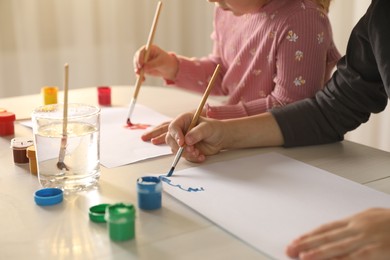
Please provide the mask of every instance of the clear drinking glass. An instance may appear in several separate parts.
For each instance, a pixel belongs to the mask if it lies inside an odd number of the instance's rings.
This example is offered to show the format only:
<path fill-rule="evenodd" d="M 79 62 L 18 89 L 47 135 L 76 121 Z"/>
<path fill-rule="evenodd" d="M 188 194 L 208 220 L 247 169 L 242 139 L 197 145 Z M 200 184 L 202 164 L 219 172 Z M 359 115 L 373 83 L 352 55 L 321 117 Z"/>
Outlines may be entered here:
<path fill-rule="evenodd" d="M 78 191 L 87 189 L 97 185 L 100 174 L 100 109 L 94 106 L 70 103 L 68 106 L 68 116 L 66 122 L 66 135 L 63 134 L 64 123 L 63 116 L 63 104 L 55 104 L 42 106 L 35 109 L 32 114 L 32 120 L 38 170 L 38 176 L 40 183 L 43 187 L 54 187 L 59 188 L 65 191 Z M 61 148 L 65 152 L 63 163 L 63 167 L 59 167 L 60 153 Z"/>

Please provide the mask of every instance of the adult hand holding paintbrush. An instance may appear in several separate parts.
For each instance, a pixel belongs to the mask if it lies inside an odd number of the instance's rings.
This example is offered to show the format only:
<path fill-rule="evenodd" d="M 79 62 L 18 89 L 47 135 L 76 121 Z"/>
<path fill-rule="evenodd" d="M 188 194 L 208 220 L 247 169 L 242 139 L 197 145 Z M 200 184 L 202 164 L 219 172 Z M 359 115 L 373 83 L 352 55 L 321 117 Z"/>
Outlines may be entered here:
<path fill-rule="evenodd" d="M 131 121 L 131 117 L 136 103 L 142 82 L 144 79 L 144 72 L 143 68 L 141 68 L 138 73 L 138 74 L 135 86 L 135 90 L 133 94 L 133 96 L 130 103 L 129 111 L 126 123 L 130 126 L 132 125 Z M 149 35 L 147 43 L 145 49 L 145 53 L 143 57 L 144 62 L 148 61 L 150 50 L 154 37 L 158 20 L 160 13 L 162 4 L 161 0 L 158 4 L 155 15 Z"/>

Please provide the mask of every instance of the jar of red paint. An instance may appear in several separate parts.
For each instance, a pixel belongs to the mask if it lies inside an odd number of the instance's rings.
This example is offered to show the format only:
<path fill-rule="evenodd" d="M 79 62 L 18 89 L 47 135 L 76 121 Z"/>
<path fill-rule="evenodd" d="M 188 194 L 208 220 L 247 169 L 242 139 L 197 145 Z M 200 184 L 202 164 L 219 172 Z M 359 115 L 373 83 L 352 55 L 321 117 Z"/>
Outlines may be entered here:
<path fill-rule="evenodd" d="M 0 109 L 0 136 L 14 135 L 14 123 L 16 118 L 14 113 L 8 112 L 6 110 L 2 109 Z"/>

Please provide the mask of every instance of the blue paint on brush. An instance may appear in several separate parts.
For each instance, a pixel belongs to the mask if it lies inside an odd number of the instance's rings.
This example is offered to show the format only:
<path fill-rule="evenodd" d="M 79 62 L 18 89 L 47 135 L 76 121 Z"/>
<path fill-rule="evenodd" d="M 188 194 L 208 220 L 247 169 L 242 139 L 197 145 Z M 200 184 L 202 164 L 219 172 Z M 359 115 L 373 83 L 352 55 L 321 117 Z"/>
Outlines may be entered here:
<path fill-rule="evenodd" d="M 172 173 L 173 174 L 175 168 L 176 167 L 172 166 L 166 177 L 171 177 Z"/>

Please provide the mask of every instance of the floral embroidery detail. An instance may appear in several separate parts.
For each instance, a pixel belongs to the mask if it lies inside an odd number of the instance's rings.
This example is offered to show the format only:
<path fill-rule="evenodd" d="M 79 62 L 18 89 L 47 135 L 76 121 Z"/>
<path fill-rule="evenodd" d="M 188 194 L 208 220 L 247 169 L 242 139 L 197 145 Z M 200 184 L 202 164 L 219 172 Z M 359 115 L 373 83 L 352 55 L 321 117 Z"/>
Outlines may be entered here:
<path fill-rule="evenodd" d="M 272 63 L 274 59 L 269 55 L 266 56 L 266 57 L 269 63 Z"/>
<path fill-rule="evenodd" d="M 302 60 L 303 56 L 303 52 L 299 50 L 295 52 L 295 60 L 300 61 Z"/>
<path fill-rule="evenodd" d="M 234 89 L 239 88 L 239 86 L 237 82 L 233 82 L 232 84 L 229 84 L 228 89 Z"/>
<path fill-rule="evenodd" d="M 273 39 L 275 37 L 275 33 L 276 32 L 272 31 L 270 32 L 268 37 L 271 39 Z"/>
<path fill-rule="evenodd" d="M 276 11 L 270 15 L 270 19 L 273 20 L 276 16 L 278 12 L 279 11 Z"/>
<path fill-rule="evenodd" d="M 324 33 L 322 32 L 317 35 L 317 39 L 319 44 L 323 43 L 324 39 Z"/>
<path fill-rule="evenodd" d="M 296 42 L 298 38 L 298 37 L 293 31 L 289 31 L 287 37 L 285 38 L 291 42 Z"/>
<path fill-rule="evenodd" d="M 267 16 L 268 15 L 264 12 L 263 11 L 260 15 L 261 18 L 266 18 Z"/>
<path fill-rule="evenodd" d="M 299 76 L 298 78 L 295 78 L 294 83 L 295 86 L 300 86 L 304 84 L 305 84 L 305 80 L 301 77 L 303 76 Z"/>
<path fill-rule="evenodd" d="M 250 52 L 251 55 L 254 56 L 255 56 L 256 52 L 256 49 L 251 49 Z"/>
<path fill-rule="evenodd" d="M 245 83 L 239 84 L 240 83 L 236 83 L 236 87 L 239 91 L 240 90 L 246 91 L 244 90 L 245 88 Z M 241 95 L 240 100 L 245 101 L 246 101 L 246 99 L 243 95 L 242 97 Z"/>
<path fill-rule="evenodd" d="M 319 13 L 319 15 L 321 18 L 325 18 L 325 14 L 323 8 L 321 7 L 317 7 L 316 9 Z"/>
<path fill-rule="evenodd" d="M 259 90 L 259 96 L 262 97 L 266 97 L 266 95 L 265 91 L 261 90 L 260 92 Z"/>
<path fill-rule="evenodd" d="M 252 74 L 256 76 L 261 75 L 259 74 L 263 71 L 260 69 L 256 69 L 252 71 Z"/>

